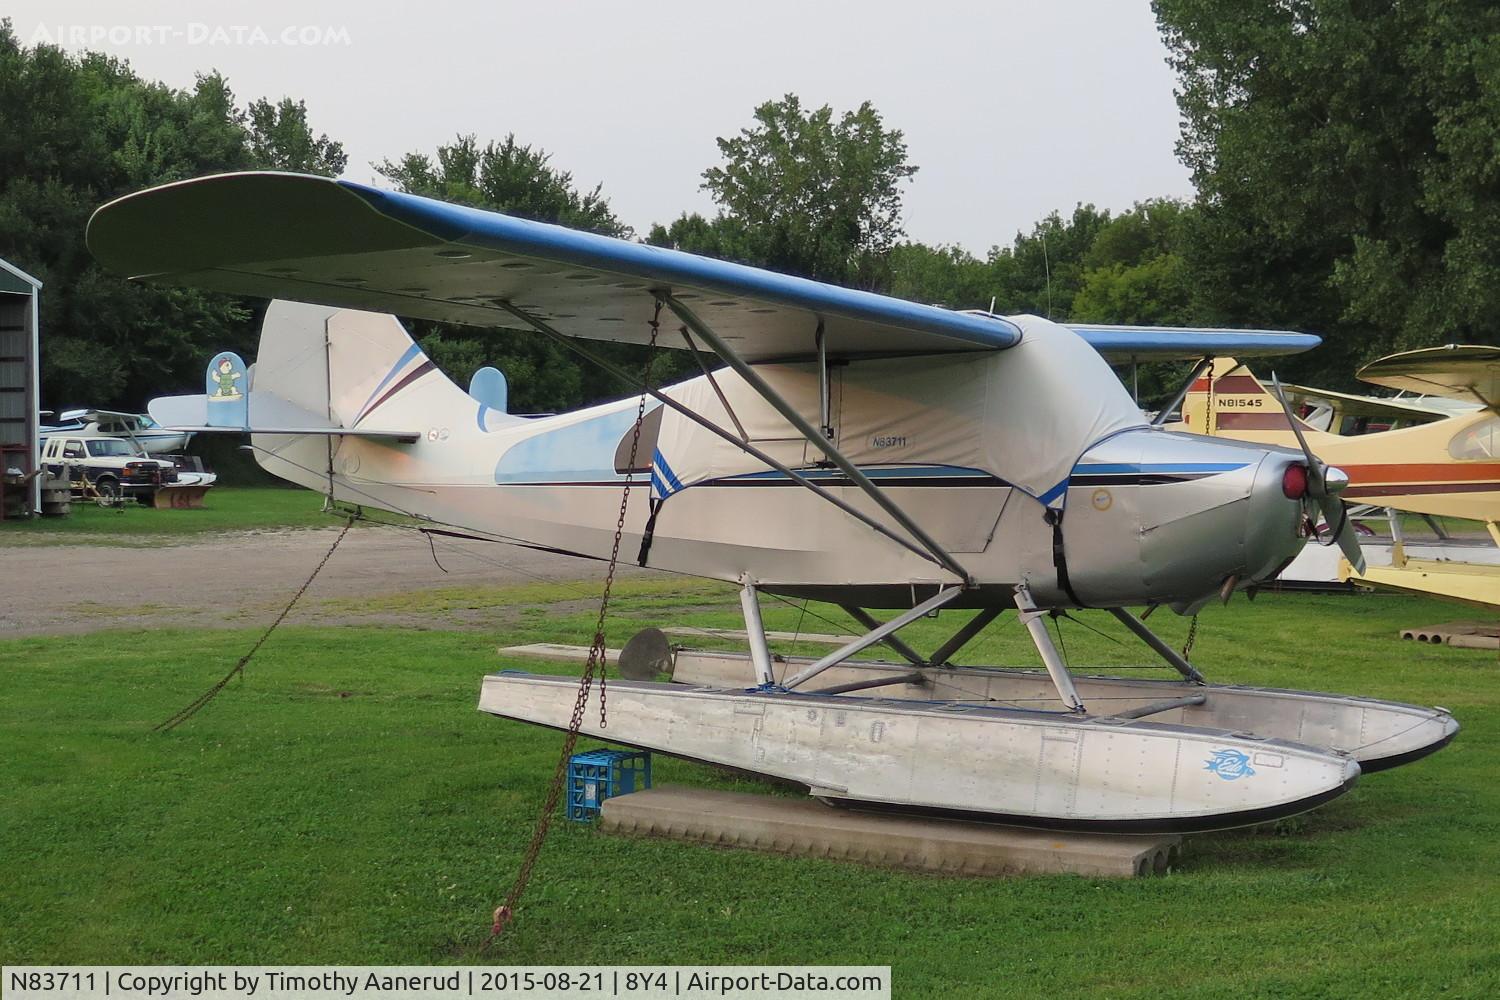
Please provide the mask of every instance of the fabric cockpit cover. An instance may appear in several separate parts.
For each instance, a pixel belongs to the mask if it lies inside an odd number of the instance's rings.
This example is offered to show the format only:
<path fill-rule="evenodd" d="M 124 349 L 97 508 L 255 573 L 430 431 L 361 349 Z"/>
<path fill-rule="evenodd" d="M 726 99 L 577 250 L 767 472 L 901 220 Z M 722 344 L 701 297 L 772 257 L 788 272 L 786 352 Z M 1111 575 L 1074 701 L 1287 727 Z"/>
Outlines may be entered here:
<path fill-rule="evenodd" d="M 830 415 L 838 449 L 858 466 L 940 474 L 954 470 L 976 470 L 1004 480 L 1052 507 L 1063 504 L 1068 476 L 1077 460 L 1093 443 L 1120 431 L 1146 425 L 1140 411 L 1101 356 L 1076 334 L 1044 319 L 1027 316 L 1012 319 L 1024 329 L 1020 344 L 1005 352 L 862 361 L 830 369 Z M 767 473 L 762 463 L 677 412 L 666 412 L 656 446 L 658 497 L 704 481 Z M 752 444 L 793 469 L 808 469 L 824 457 L 817 447 L 799 436 L 778 413 L 735 373 L 723 369 L 714 375 Z M 757 370 L 788 403 L 816 423 L 820 411 L 818 370 L 815 364 L 760 366 Z M 682 403 L 731 432 L 736 426 L 707 380 L 694 380 L 672 392 Z"/>

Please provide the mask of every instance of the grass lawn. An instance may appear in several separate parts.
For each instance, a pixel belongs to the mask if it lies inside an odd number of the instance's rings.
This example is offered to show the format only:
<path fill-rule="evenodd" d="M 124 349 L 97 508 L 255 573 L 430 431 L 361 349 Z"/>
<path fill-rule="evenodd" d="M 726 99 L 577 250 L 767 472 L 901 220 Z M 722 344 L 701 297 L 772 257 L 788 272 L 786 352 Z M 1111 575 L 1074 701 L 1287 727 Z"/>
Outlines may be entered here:
<path fill-rule="evenodd" d="M 1122 881 L 1066 876 L 990 879 L 936 877 L 667 842 L 617 838 L 559 820 L 516 921 L 493 953 L 472 952 L 518 866 L 561 736 L 475 712 L 480 675 L 503 666 L 537 666 L 497 657 L 496 642 L 581 641 L 592 619 L 573 587 L 413 593 L 407 605 L 434 611 L 433 631 L 337 627 L 282 630 L 267 643 L 242 680 L 181 729 L 159 736 L 148 730 L 222 674 L 253 638 L 253 632 L 119 632 L 0 641 L 0 962 L 15 963 L 812 963 L 891 964 L 897 996 L 1326 997 L 1500 996 L 1500 663 L 1493 654 L 1398 642 L 1397 626 L 1476 617 L 1476 612 L 1415 597 L 1267 595 L 1205 612 L 1194 655 L 1215 680 L 1352 692 L 1451 707 L 1465 727 L 1451 747 L 1411 766 L 1367 777 L 1350 794 L 1311 814 L 1263 829 L 1191 837 L 1182 865 L 1167 877 Z M 616 644 L 645 624 L 737 625 L 732 590 L 691 581 L 624 580 L 610 630 Z M 441 611 L 479 603 L 522 608 L 521 623 L 502 634 L 443 629 Z M 1139 653 L 1064 622 L 1065 645 L 1076 663 L 1141 662 Z M 993 627 L 969 661 L 1035 662 L 1014 619 Z M 658 758 L 657 782 L 775 791 L 703 767 Z M 800 611 L 767 602 L 768 628 L 795 630 Z M 946 616 L 902 634 L 928 645 L 957 620 Z M 1188 624 L 1163 612 L 1151 622 L 1180 644 Z M 1122 630 L 1095 612 L 1085 618 L 1114 637 Z M 809 614 L 804 631 L 833 630 Z"/>
<path fill-rule="evenodd" d="M 203 509 L 155 509 L 131 502 L 120 508 L 101 508 L 96 503 L 74 500 L 69 516 L 0 521 L 0 545 L 21 544 L 73 544 L 86 543 L 128 545 L 154 543 L 164 537 L 185 536 L 209 532 L 277 529 L 339 525 L 339 518 L 322 513 L 323 495 L 298 488 L 216 486 L 207 493 Z"/>

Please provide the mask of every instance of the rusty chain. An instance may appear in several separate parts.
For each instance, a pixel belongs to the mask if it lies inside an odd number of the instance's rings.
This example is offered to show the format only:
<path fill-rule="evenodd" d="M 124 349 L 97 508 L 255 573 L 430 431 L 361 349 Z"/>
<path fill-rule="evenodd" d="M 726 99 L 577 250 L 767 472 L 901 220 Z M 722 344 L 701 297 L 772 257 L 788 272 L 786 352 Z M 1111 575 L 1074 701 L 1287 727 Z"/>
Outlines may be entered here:
<path fill-rule="evenodd" d="M 581 678 L 570 721 L 544 802 L 516 877 L 502 905 L 494 911 L 492 927 L 480 950 L 490 946 L 514 917 L 515 909 L 528 884 L 549 830 L 562 794 L 568 764 L 579 736 L 589 696 L 597 674 L 600 700 L 600 728 L 607 728 L 606 701 L 606 683 L 605 626 L 634 476 L 657 342 L 662 301 L 657 298 L 650 328 L 647 357 L 643 373 L 643 387 L 638 404 L 612 548 L 602 592 L 595 631 Z"/>

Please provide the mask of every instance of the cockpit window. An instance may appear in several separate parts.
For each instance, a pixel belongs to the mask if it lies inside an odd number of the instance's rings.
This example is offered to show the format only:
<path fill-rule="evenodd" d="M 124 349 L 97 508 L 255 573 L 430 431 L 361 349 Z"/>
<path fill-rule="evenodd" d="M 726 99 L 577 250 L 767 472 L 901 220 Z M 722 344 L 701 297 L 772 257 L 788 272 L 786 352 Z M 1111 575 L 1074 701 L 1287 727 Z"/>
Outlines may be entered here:
<path fill-rule="evenodd" d="M 632 440 L 634 433 L 634 421 L 618 444 L 614 460 L 615 471 L 619 474 L 648 472 L 651 468 L 659 434 L 664 407 L 658 406 L 645 414 L 641 423 L 640 434 L 636 449 L 636 457 L 633 467 L 630 461 Z"/>
<path fill-rule="evenodd" d="M 1492 416 L 1487 419 L 1462 430 L 1450 441 L 1448 452 L 1456 460 L 1463 461 L 1492 460 L 1500 456 L 1500 416 Z"/>

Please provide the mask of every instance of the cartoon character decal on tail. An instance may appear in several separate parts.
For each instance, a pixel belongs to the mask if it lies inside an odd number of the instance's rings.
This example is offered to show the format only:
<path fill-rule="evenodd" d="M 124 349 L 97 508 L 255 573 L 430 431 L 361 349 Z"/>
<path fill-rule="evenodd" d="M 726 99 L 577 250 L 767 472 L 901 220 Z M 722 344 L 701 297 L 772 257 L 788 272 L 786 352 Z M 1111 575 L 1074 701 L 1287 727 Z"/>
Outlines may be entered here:
<path fill-rule="evenodd" d="M 247 393 L 249 388 L 245 364 L 239 356 L 232 352 L 221 352 L 212 358 L 207 369 L 205 379 L 207 398 L 207 426 L 222 427 L 245 427 L 248 423 Z"/>

